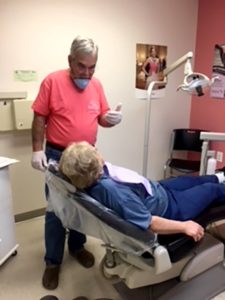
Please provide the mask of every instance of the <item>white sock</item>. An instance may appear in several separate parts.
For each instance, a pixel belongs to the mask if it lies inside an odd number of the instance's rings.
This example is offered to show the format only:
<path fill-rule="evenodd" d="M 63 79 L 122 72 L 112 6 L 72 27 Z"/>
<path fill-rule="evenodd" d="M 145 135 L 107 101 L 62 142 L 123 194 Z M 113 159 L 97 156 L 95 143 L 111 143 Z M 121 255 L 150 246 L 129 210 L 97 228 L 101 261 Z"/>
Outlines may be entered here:
<path fill-rule="evenodd" d="M 219 183 L 221 183 L 225 181 L 225 176 L 223 172 L 219 172 L 215 174 L 217 176 Z"/>

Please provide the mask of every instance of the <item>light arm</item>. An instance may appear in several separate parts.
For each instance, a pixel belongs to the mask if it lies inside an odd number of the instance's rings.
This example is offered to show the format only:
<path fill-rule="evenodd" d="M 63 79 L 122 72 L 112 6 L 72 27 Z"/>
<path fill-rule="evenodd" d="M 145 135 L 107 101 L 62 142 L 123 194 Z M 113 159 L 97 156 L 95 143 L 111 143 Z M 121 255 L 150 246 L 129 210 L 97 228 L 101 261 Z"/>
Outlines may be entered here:
<path fill-rule="evenodd" d="M 188 62 L 189 64 L 189 70 L 187 71 L 186 69 L 185 74 L 186 76 L 186 72 L 192 72 L 192 70 L 190 70 L 190 59 L 193 57 L 193 52 L 189 51 L 191 52 L 189 52 L 180 58 L 169 66 L 168 68 L 164 69 L 163 74 L 166 76 L 175 70 L 179 67 L 186 62 Z"/>
<path fill-rule="evenodd" d="M 201 73 L 192 72 L 191 61 L 194 52 L 190 51 L 180 58 L 171 64 L 170 66 L 163 70 L 164 80 L 160 82 L 161 81 L 152 81 L 149 85 L 147 91 L 146 115 L 145 120 L 145 131 L 144 144 L 143 167 L 143 175 L 147 178 L 148 161 L 149 149 L 149 132 L 150 122 L 151 104 L 151 100 L 153 97 L 153 89 L 156 84 L 162 86 L 166 86 L 167 80 L 168 75 L 185 63 L 184 74 L 184 79 L 182 84 L 178 86 L 177 90 L 181 90 L 187 92 L 192 95 L 200 96 L 204 95 L 204 90 L 214 83 L 213 82 L 218 78 L 214 76 L 211 80 L 205 75 Z"/>

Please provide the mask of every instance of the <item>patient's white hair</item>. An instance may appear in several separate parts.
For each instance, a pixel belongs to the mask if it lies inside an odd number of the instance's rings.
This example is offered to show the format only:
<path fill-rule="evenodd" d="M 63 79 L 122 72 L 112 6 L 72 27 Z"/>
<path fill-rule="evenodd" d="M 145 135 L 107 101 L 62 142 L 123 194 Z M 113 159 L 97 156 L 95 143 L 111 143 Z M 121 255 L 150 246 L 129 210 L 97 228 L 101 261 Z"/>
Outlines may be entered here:
<path fill-rule="evenodd" d="M 68 177 L 76 188 L 81 189 L 87 188 L 97 181 L 102 171 L 102 166 L 100 156 L 97 151 L 93 146 L 86 142 L 80 142 L 76 143 L 71 143 L 63 152 L 59 163 L 59 167 L 60 171 Z"/>

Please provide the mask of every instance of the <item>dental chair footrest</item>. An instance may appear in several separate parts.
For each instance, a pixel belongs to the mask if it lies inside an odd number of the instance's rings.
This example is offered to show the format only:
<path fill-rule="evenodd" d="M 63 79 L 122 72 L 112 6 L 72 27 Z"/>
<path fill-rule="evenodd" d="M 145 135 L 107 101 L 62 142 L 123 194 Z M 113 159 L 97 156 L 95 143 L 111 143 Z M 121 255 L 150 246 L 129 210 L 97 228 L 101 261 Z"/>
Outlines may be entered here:
<path fill-rule="evenodd" d="M 198 245 L 195 250 L 195 254 L 191 259 L 186 265 L 182 271 L 180 278 L 181 281 L 187 281 L 204 272 L 210 268 L 216 265 L 224 260 L 224 244 L 209 234 L 206 233 L 203 239 Z"/>

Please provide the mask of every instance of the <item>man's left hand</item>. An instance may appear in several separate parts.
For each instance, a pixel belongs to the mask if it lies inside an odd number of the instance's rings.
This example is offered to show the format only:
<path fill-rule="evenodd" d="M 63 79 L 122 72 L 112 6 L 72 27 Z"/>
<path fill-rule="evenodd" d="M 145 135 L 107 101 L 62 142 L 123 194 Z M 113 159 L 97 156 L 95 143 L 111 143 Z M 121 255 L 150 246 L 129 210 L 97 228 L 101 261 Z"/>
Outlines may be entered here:
<path fill-rule="evenodd" d="M 112 125 L 116 125 L 120 123 L 122 119 L 122 110 L 121 112 L 122 107 L 122 103 L 118 103 L 115 109 L 116 110 L 111 110 L 106 113 L 104 117 L 105 117 L 105 119 L 108 123 Z"/>

